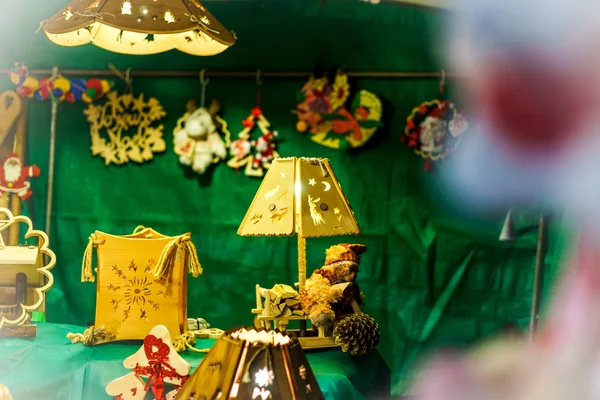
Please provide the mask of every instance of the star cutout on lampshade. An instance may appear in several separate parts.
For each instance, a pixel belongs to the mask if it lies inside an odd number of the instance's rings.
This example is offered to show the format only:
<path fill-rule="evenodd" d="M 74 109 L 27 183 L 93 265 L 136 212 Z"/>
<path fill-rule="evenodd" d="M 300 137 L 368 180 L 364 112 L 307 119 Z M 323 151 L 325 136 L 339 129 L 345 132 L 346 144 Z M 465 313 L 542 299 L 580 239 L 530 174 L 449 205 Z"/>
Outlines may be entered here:
<path fill-rule="evenodd" d="M 236 39 L 235 34 L 227 29 L 197 0 L 72 0 L 69 4 L 48 19 L 42 22 L 42 27 L 50 40 L 57 44 L 65 46 L 76 46 L 92 43 L 99 47 L 117 53 L 139 55 L 154 54 L 176 49 L 192 55 L 207 56 L 219 54 L 235 43 Z"/>

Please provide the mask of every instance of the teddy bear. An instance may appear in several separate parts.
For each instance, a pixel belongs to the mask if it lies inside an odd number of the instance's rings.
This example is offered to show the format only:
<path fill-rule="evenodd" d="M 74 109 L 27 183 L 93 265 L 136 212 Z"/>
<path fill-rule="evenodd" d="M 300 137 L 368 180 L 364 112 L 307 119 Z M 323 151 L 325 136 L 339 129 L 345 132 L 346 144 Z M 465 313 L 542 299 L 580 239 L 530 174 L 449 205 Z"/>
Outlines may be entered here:
<path fill-rule="evenodd" d="M 355 306 L 362 304 L 362 295 L 356 282 L 361 255 L 367 250 L 366 246 L 359 244 L 340 244 L 332 246 L 325 251 L 326 255 L 324 265 L 312 273 L 311 277 L 307 279 L 305 286 L 301 290 L 300 297 L 302 308 L 314 326 L 319 327 L 331 327 L 337 316 L 356 312 Z"/>
<path fill-rule="evenodd" d="M 227 158 L 227 147 L 220 134 L 216 114 L 220 107 L 219 103 L 214 99 L 209 110 L 204 107 L 196 108 L 193 102 L 188 103 L 188 113 L 184 123 L 175 132 L 175 151 L 179 158 L 181 164 L 192 167 L 193 171 L 199 174 L 203 174 L 212 163 L 219 160 Z"/>

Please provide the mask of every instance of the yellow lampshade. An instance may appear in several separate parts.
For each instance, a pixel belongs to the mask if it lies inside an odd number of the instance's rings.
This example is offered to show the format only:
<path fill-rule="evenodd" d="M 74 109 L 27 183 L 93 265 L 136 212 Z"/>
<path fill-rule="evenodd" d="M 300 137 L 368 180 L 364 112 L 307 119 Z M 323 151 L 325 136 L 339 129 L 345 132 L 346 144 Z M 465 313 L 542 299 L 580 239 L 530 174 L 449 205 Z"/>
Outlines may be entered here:
<path fill-rule="evenodd" d="M 335 176 L 327 159 L 313 158 L 292 158 L 275 159 L 268 171 L 238 231 L 240 236 L 289 236 L 297 234 L 303 238 L 360 234 L 360 229 L 350 206 Z"/>
<path fill-rule="evenodd" d="M 117 53 L 139 55 L 154 54 L 176 49 L 192 55 L 207 56 L 219 54 L 235 43 L 236 38 L 234 33 L 229 31 L 197 0 L 74 0 L 50 18 L 42 22 L 42 26 L 50 41 L 63 46 L 76 46 L 92 43 L 101 48 Z"/>

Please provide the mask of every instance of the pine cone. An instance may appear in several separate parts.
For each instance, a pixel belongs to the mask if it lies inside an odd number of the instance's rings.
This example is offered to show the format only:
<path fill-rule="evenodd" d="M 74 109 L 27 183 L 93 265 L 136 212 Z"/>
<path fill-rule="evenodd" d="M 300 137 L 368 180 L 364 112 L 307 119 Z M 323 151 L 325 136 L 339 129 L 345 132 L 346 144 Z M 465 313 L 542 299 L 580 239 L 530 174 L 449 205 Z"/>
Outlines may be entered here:
<path fill-rule="evenodd" d="M 336 324 L 333 335 L 336 344 L 341 346 L 343 352 L 348 352 L 353 355 L 359 355 L 366 354 L 378 345 L 380 340 L 379 327 L 376 321 L 366 314 L 354 314 L 343 319 Z"/>

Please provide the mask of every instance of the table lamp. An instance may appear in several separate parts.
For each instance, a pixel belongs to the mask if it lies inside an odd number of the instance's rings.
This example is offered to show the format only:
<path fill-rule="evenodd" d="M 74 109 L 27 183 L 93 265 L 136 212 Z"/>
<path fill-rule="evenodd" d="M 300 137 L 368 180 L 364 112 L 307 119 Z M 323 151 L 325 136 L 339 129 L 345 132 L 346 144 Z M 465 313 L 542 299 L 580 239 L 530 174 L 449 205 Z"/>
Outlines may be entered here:
<path fill-rule="evenodd" d="M 297 287 L 300 292 L 306 283 L 306 238 L 349 235 L 361 233 L 353 211 L 342 190 L 327 159 L 317 158 L 300 158 L 293 157 L 275 159 L 265 177 L 238 230 L 238 236 L 297 236 L 298 244 L 298 281 Z M 300 335 L 303 348 L 308 348 L 308 338 L 304 338 L 306 334 L 306 318 L 301 316 L 285 317 L 290 320 L 300 320 Z M 259 321 L 271 318 L 258 315 Z M 252 311 L 257 314 L 257 310 Z"/>
<path fill-rule="evenodd" d="M 299 342 L 286 334 L 271 330 L 247 330 L 243 328 L 238 330 L 229 331 L 220 338 L 179 392 L 174 399 L 178 400 L 219 399 L 263 400 L 280 399 L 297 399 L 318 400 L 325 399 Z"/>
<path fill-rule="evenodd" d="M 234 33 L 229 31 L 197 0 L 73 0 L 47 20 L 41 22 L 41 26 L 51 41 L 62 46 L 76 46 L 90 43 L 115 53 L 138 55 L 154 54 L 176 49 L 189 54 L 201 56 L 215 55 L 222 52 L 235 43 L 236 38 Z"/>

